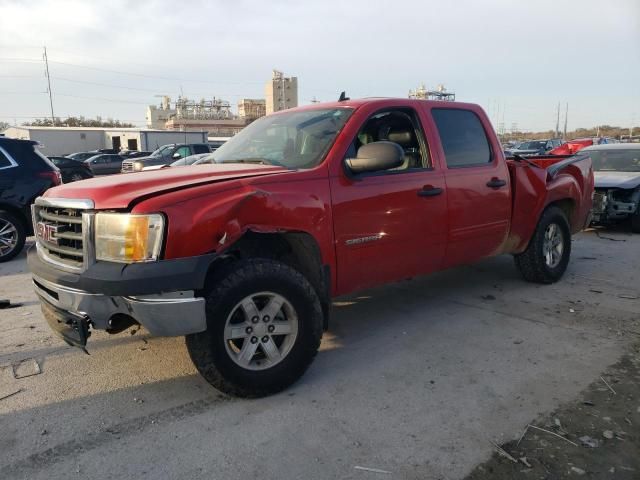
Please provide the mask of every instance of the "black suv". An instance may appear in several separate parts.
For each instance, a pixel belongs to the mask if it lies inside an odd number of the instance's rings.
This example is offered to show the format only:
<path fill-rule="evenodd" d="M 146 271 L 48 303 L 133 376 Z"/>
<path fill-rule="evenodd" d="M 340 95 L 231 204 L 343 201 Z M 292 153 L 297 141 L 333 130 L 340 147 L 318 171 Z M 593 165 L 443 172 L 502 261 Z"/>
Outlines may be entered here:
<path fill-rule="evenodd" d="M 139 171 L 146 167 L 168 165 L 179 159 L 184 158 L 191 155 L 211 152 L 211 147 L 207 144 L 167 144 L 155 150 L 150 156 L 138 158 L 122 161 L 121 173 L 127 173 Z"/>
<path fill-rule="evenodd" d="M 30 207 L 34 200 L 50 187 L 62 184 L 60 171 L 43 155 L 36 148 L 37 142 L 0 137 L 0 262 L 8 261 L 19 254 L 23 247 L 27 236 L 33 234 L 33 227 L 31 219 Z"/>

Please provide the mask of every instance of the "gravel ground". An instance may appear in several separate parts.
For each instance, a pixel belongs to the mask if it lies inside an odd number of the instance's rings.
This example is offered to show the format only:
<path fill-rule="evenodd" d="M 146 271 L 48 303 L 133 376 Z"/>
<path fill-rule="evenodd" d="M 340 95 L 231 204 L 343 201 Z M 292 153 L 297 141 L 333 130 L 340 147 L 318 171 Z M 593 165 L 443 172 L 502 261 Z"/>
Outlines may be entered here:
<path fill-rule="evenodd" d="M 544 428 L 554 411 L 580 402 L 589 386 L 626 357 L 640 337 L 640 237 L 621 232 L 589 231 L 575 237 L 570 267 L 562 282 L 548 287 L 522 282 L 509 257 L 490 259 L 477 264 L 335 300 L 333 318 L 316 361 L 301 381 L 280 395 L 258 400 L 243 400 L 221 396 L 196 374 L 181 338 L 150 338 L 143 330 L 111 336 L 97 331 L 88 341 L 89 356 L 64 344 L 48 330 L 31 287 L 24 256 L 0 266 L 0 296 L 22 306 L 0 311 L 0 397 L 18 392 L 0 401 L 0 479 L 214 478 L 243 479 L 252 476 L 288 479 L 373 478 L 441 479 L 494 478 L 477 467 L 491 458 L 497 444 L 508 448 L 530 423 Z M 633 466 L 621 458 L 608 460 L 611 466 Z M 531 431 L 522 442 L 535 441 Z M 626 440 L 639 450 L 636 438 Z M 538 440 L 553 442 L 537 432 Z"/>

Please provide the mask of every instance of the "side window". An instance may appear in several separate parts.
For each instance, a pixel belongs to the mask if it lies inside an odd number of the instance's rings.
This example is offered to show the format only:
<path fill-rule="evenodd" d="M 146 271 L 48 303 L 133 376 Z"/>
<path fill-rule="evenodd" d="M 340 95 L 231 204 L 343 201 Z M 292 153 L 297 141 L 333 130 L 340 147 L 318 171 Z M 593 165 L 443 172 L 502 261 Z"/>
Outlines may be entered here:
<path fill-rule="evenodd" d="M 180 155 L 180 158 L 184 158 L 190 155 L 191 153 L 190 148 L 187 146 L 182 146 L 175 151 L 174 154 L 175 155 L 176 153 Z"/>
<path fill-rule="evenodd" d="M 432 115 L 436 124 L 444 151 L 447 167 L 450 168 L 485 165 L 492 161 L 491 151 L 487 137 L 480 120 L 475 113 L 467 110 L 432 108 Z"/>
<path fill-rule="evenodd" d="M 13 164 L 5 154 L 0 149 L 0 169 L 7 168 L 13 166 Z"/>
<path fill-rule="evenodd" d="M 194 154 L 196 154 L 209 153 L 210 151 L 209 147 L 205 145 L 197 144 L 195 145 L 193 145 L 193 150 Z"/>
<path fill-rule="evenodd" d="M 404 152 L 404 159 L 402 165 L 389 171 L 393 172 L 430 167 L 430 162 L 428 158 L 425 139 L 416 114 L 410 109 L 398 109 L 379 112 L 370 117 L 364 124 L 347 151 L 347 157 L 355 157 L 360 147 L 366 144 L 379 141 L 390 141 L 398 144 Z"/>

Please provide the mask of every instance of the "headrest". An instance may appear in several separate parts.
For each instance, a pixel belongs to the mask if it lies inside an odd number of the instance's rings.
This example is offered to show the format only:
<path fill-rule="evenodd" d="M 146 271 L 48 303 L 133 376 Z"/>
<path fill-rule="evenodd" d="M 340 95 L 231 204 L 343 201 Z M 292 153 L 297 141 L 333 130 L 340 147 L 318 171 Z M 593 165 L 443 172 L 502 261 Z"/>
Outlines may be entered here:
<path fill-rule="evenodd" d="M 412 145 L 413 139 L 413 135 L 411 131 L 396 130 L 398 131 L 389 131 L 387 140 L 396 143 L 402 146 Z"/>

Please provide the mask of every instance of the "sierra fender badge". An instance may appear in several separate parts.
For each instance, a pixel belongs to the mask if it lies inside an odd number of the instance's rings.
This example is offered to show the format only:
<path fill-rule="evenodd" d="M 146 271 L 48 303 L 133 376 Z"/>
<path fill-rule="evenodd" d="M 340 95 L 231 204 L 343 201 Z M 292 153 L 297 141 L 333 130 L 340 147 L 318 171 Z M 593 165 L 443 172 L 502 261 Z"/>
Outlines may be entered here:
<path fill-rule="evenodd" d="M 356 245 L 367 243 L 379 240 L 383 238 L 384 234 L 380 233 L 378 234 L 362 237 L 346 240 L 345 243 L 347 246 Z"/>

